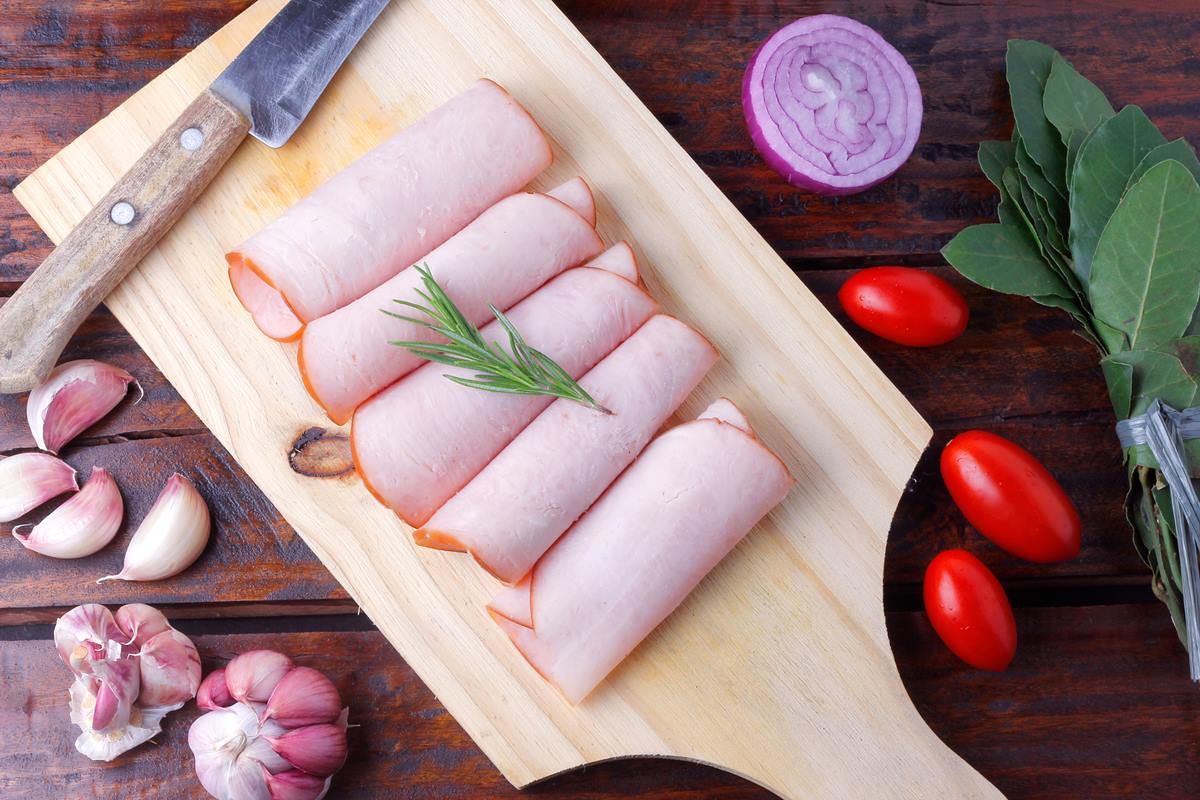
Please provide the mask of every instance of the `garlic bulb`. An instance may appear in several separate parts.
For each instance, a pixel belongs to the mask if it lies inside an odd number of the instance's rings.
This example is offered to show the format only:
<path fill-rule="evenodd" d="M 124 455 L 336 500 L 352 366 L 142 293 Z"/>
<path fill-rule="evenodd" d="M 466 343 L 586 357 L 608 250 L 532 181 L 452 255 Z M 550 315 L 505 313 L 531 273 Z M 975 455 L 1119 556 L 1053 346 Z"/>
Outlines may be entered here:
<path fill-rule="evenodd" d="M 170 577 L 184 570 L 198 558 L 209 540 L 211 521 L 207 505 L 192 483 L 179 473 L 174 473 L 169 479 L 148 513 L 132 537 L 125 554 L 123 567 L 120 573 L 100 578 L 98 582 L 110 580 L 152 581 Z"/>
<path fill-rule="evenodd" d="M 94 360 L 77 360 L 58 365 L 41 385 L 30 392 L 27 405 L 27 420 L 35 441 L 39 448 L 54 453 L 76 436 L 110 412 L 127 393 L 128 385 L 136 382 L 132 375 L 117 367 Z"/>
<path fill-rule="evenodd" d="M 109 543 L 117 533 L 123 518 L 122 498 L 115 482 L 105 470 L 96 466 L 81 490 L 25 533 L 19 530 L 22 526 L 15 526 L 12 531 L 14 537 L 26 548 L 43 555 L 63 559 L 80 558 L 97 552 Z"/>
<path fill-rule="evenodd" d="M 29 452 L 10 456 L 0 459 L 0 522 L 7 522 L 17 519 L 53 498 L 66 492 L 79 490 L 75 469 L 51 454 Z"/>
<path fill-rule="evenodd" d="M 142 604 L 121 607 L 115 618 L 105 607 L 90 603 L 70 610 L 56 621 L 54 636 L 57 651 L 76 677 L 70 688 L 71 720 L 82 730 L 75 742 L 76 750 L 94 760 L 109 761 L 160 732 L 162 718 L 194 696 L 200 681 L 201 669 L 197 650 L 187 637 L 172 628 L 160 612 Z"/>
<path fill-rule="evenodd" d="M 334 773 L 344 764 L 348 750 L 346 735 L 348 709 L 342 707 L 336 688 L 322 673 L 307 667 L 295 667 L 287 656 L 273 651 L 257 650 L 238 655 L 224 669 L 214 671 L 202 681 L 198 702 L 209 711 L 194 722 L 188 734 L 200 783 L 217 800 L 318 800 L 326 795 Z"/>

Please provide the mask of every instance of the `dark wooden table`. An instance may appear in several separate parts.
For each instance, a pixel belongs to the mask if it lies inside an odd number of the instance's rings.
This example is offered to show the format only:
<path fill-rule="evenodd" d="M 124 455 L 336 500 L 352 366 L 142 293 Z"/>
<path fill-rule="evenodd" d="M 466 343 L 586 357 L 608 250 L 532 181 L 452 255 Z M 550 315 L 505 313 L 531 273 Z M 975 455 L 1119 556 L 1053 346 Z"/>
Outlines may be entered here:
<path fill-rule="evenodd" d="M 1011 125 L 1002 73 L 1006 38 L 1039 38 L 1059 48 L 1119 104 L 1140 103 L 1168 136 L 1200 141 L 1200 11 L 1193 0 L 803 2 L 562 0 L 565 12 L 814 292 L 840 317 L 833 295 L 853 268 L 896 262 L 927 267 L 962 287 L 974 315 L 966 335 L 940 350 L 903 349 L 857 331 L 854 335 L 938 431 L 931 452 L 957 431 L 980 426 L 1015 439 L 1043 459 L 1076 501 L 1085 521 L 1083 551 L 1071 563 L 1038 567 L 1006 556 L 973 532 L 952 506 L 929 455 L 918 469 L 894 521 L 888 549 L 885 595 L 892 645 L 908 690 L 932 729 L 1010 797 L 1195 797 L 1200 791 L 1200 689 L 1187 682 L 1185 658 L 1164 610 L 1153 600 L 1121 513 L 1123 476 L 1096 354 L 1074 334 L 1068 318 L 1027 301 L 986 293 L 956 278 L 936 253 L 954 231 L 992 216 L 996 198 L 973 160 L 980 139 L 1006 137 Z M 141 517 L 172 467 L 197 476 L 215 515 L 215 539 L 196 567 L 175 579 L 147 585 L 93 584 L 94 577 L 116 571 L 130 531 L 97 556 L 71 563 L 31 555 L 6 536 L 0 547 L 0 797 L 200 797 L 185 739 L 194 706 L 169 716 L 163 736 L 111 764 L 93 764 L 74 752 L 66 705 L 69 677 L 49 641 L 52 621 L 67 607 L 89 600 L 114 605 L 135 599 L 160 605 L 199 645 L 207 670 L 249 647 L 275 647 L 333 676 L 352 708 L 351 759 L 336 781 L 333 797 L 511 797 L 516 795 L 207 431 L 113 318 L 102 309 L 80 330 L 67 355 L 106 359 L 135 372 L 147 391 L 143 403 L 123 406 L 66 450 L 66 458 L 80 470 L 104 464 L 124 489 L 130 519 Z M 0 298 L 9 295 L 51 250 L 50 243 L 7 192 L 26 174 L 246 6 L 249 0 L 1 0 L 0 28 Z M 925 92 L 925 128 L 912 159 L 892 180 L 858 196 L 829 201 L 790 188 L 765 167 L 749 145 L 738 102 L 741 69 L 760 39 L 795 16 L 829 11 L 848 13 L 873 26 L 909 57 Z M 934 552 L 959 545 L 979 555 L 1005 582 L 1016 609 L 1021 644 L 1011 669 L 997 676 L 967 669 L 940 645 L 920 610 L 919 580 Z M 548 781 L 528 793 L 548 797 L 764 797 L 770 794 L 735 777 L 697 765 L 642 760 L 607 764 Z M 22 397 L 0 397 L 0 453 L 31 447 Z"/>

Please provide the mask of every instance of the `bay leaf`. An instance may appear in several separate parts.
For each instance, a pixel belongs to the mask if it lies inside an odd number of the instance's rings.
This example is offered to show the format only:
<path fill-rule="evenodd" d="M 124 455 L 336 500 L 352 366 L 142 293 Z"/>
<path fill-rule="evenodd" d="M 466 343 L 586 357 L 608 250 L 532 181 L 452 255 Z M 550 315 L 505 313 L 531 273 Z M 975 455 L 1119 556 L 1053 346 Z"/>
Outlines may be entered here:
<path fill-rule="evenodd" d="M 1166 160 L 1171 159 L 1178 161 L 1184 166 L 1200 181 L 1200 162 L 1197 158 L 1195 151 L 1185 139 L 1180 138 L 1154 148 L 1143 157 L 1127 181 L 1126 190 L 1132 185 L 1153 166 Z"/>
<path fill-rule="evenodd" d="M 1055 54 L 1043 97 L 1044 113 L 1049 122 L 1057 129 L 1064 144 L 1069 146 L 1072 136 L 1078 131 L 1085 136 L 1101 123 L 1115 115 L 1115 111 L 1103 92 L 1079 72 L 1059 54 Z"/>
<path fill-rule="evenodd" d="M 1004 293 L 1031 296 L 1054 295 L 1060 297 L 1069 297 L 1071 292 L 1058 275 L 1046 264 L 1027 231 L 1012 225 L 982 224 L 968 227 L 961 231 L 941 250 L 942 254 L 951 265 L 966 278 L 986 288 Z"/>
<path fill-rule="evenodd" d="M 1039 204 L 1037 196 L 1019 174 L 1011 168 L 1006 168 L 1003 178 L 1003 184 L 1013 207 L 1021 219 L 1021 224 L 1030 234 L 1044 260 L 1050 268 L 1054 270 L 1073 294 L 1082 297 L 1082 290 L 1071 271 L 1063 253 L 1055 249 L 1054 242 L 1057 232 L 1054 228 L 1054 222 Z"/>
<path fill-rule="evenodd" d="M 1015 143 L 1011 141 L 997 141 L 993 140 L 981 142 L 978 149 L 978 161 L 984 174 L 997 189 L 1003 190 L 1002 177 L 1004 169 L 1008 167 L 1016 168 L 1015 154 Z"/>
<path fill-rule="evenodd" d="M 1120 200 L 1097 244 L 1089 290 L 1090 304 L 1096 317 L 1127 336 L 1130 350 L 1149 349 L 1185 334 L 1200 296 L 1200 187 L 1193 176 L 1178 161 L 1168 160 L 1152 167 Z M 1105 341 L 1111 353 L 1117 343 Z"/>
<path fill-rule="evenodd" d="M 1101 359 L 1101 367 L 1117 420 L 1124 420 L 1130 417 L 1133 388 L 1134 365 L 1113 355 Z M 1122 353 L 1117 356 L 1126 354 Z"/>
<path fill-rule="evenodd" d="M 1065 195 L 1060 193 L 1046 178 L 1027 152 L 1023 140 L 1018 140 L 1015 145 L 1015 158 L 1018 168 L 1029 187 L 1048 205 L 1053 213 L 1055 227 L 1065 227 L 1067 219 L 1067 209 Z"/>
<path fill-rule="evenodd" d="M 1087 282 L 1100 235 L 1121 198 L 1130 177 L 1140 161 L 1154 148 L 1167 142 L 1139 107 L 1130 105 L 1098 126 L 1088 138 L 1079 153 L 1072 172 L 1069 201 L 1070 227 L 1069 239 L 1075 271 L 1082 281 Z"/>
<path fill-rule="evenodd" d="M 1051 48 L 1039 42 L 1024 40 L 1009 40 L 1006 55 L 1006 73 L 1017 132 L 1023 141 L 1029 154 L 1039 167 L 1048 181 L 1053 184 L 1063 197 L 1067 196 L 1065 173 L 1066 149 L 1058 132 L 1046 118 L 1043 102 L 1044 91 L 1057 53 Z"/>
<path fill-rule="evenodd" d="M 1066 154 L 1066 177 L 1068 189 L 1070 189 L 1072 172 L 1079 152 L 1085 144 L 1091 133 L 1086 134 L 1080 130 L 1074 130 L 1066 143 L 1067 156 Z"/>

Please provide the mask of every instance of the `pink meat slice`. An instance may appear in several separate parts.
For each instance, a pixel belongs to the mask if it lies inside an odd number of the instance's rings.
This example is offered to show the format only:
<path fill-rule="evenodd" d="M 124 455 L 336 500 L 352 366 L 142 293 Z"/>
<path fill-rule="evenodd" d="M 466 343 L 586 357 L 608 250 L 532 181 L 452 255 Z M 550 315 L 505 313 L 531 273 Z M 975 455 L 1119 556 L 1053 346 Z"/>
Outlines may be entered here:
<path fill-rule="evenodd" d="M 717 352 L 703 336 L 671 316 L 654 316 L 580 380 L 581 387 L 612 413 L 607 415 L 567 400 L 556 400 L 422 527 L 414 534 L 417 544 L 470 552 L 484 568 L 505 583 L 514 583 L 526 575 L 545 551 L 572 525 L 635 458 L 717 361 Z"/>
<path fill-rule="evenodd" d="M 635 282 L 640 281 L 640 270 L 635 256 L 631 247 L 626 242 L 622 241 L 613 245 L 590 261 L 587 266 L 608 270 Z"/>
<path fill-rule="evenodd" d="M 505 311 L 561 271 L 577 265 L 601 252 L 602 244 L 593 227 L 574 209 L 544 194 L 519 193 L 503 199 L 420 261 L 472 324 L 479 325 L 492 318 L 489 303 Z M 304 330 L 297 359 L 308 392 L 336 424 L 345 423 L 359 404 L 424 363 L 422 358 L 389 342 L 399 341 L 430 341 L 438 337 L 425 327 L 386 315 L 384 310 L 416 317 L 415 310 L 395 304 L 396 300 L 423 303 L 418 293 L 424 288 L 419 272 L 408 268 L 359 299 L 310 323 Z"/>
<path fill-rule="evenodd" d="M 547 396 L 502 394 L 458 385 L 444 375 L 474 376 L 470 370 L 428 363 L 361 405 L 353 416 L 351 444 L 357 471 L 370 491 L 410 525 L 422 526 L 433 512 L 465 485 L 553 400 Z M 577 379 L 630 335 L 658 310 L 655 301 L 630 281 L 606 271 L 582 267 L 566 271 L 514 307 L 507 315 L 531 347 L 540 350 Z M 497 321 L 482 329 L 484 337 L 507 348 L 507 336 Z"/>
<path fill-rule="evenodd" d="M 520 189 L 552 162 L 549 142 L 528 113 L 506 91 L 492 81 L 482 80 L 361 157 L 226 256 L 234 291 L 266 334 L 282 340 L 296 339 L 305 324 L 356 299 L 424 256 L 500 199 Z"/>
<path fill-rule="evenodd" d="M 684 600 L 701 579 L 786 495 L 793 481 L 784 464 L 750 432 L 737 425 L 745 419 L 737 411 L 726 421 L 720 409 L 659 435 L 595 504 L 540 560 L 524 584 L 504 589 L 490 607 L 492 615 L 530 664 L 572 703 L 578 703 Z"/>
<path fill-rule="evenodd" d="M 596 223 L 596 208 L 593 194 L 587 183 L 580 177 L 576 177 L 546 192 L 546 194 L 566 204 L 574 209 L 594 227 Z"/>

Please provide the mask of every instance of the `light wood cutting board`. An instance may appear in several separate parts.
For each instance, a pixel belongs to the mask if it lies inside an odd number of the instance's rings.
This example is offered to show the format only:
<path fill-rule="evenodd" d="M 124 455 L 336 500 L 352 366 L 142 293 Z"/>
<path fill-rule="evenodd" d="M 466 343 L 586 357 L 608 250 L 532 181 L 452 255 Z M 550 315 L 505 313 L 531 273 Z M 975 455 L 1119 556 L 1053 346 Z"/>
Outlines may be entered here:
<path fill-rule="evenodd" d="M 995 789 L 935 737 L 912 706 L 895 669 L 882 610 L 882 573 L 887 532 L 901 493 L 931 435 L 929 427 L 549 0 L 393 0 L 291 142 L 276 152 L 252 140 L 243 145 L 197 204 L 108 300 L 107 304 L 185 399 L 508 779 L 519 786 L 586 763 L 634 754 L 701 760 L 734 771 L 788 798 L 999 797 Z M 608 243 L 627 237 L 643 259 L 648 287 L 668 311 L 704 331 L 725 358 L 680 412 L 692 417 L 719 394 L 736 400 L 799 480 L 791 494 L 582 706 L 570 707 L 529 668 L 483 611 L 494 587 L 468 558 L 415 548 L 404 525 L 371 498 L 356 477 L 306 478 L 289 469 L 287 453 L 301 431 L 327 423 L 305 393 L 294 366 L 294 349 L 261 336 L 231 294 L 222 254 L 393 131 L 411 122 L 482 75 L 501 82 L 531 111 L 555 142 L 556 163 L 537 183 L 541 188 L 582 173 L 598 191 L 600 231 Z M 58 242 L 284 2 L 261 0 L 33 173 L 13 192 L 54 241 Z"/>

